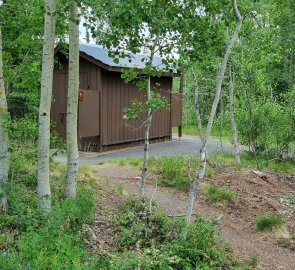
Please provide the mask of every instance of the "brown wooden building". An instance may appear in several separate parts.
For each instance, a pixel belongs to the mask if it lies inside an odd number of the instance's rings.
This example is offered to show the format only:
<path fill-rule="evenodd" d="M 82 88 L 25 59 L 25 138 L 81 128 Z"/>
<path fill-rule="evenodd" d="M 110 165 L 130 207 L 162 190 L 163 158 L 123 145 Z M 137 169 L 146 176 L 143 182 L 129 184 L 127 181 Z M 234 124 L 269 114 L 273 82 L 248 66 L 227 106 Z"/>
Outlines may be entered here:
<path fill-rule="evenodd" d="M 78 122 L 78 127 L 79 149 L 85 151 L 102 151 L 116 147 L 137 144 L 143 142 L 144 136 L 144 129 L 143 124 L 145 117 L 144 113 L 138 120 L 128 121 L 123 119 L 123 108 L 130 106 L 133 99 L 146 100 L 146 95 L 145 91 L 139 91 L 135 84 L 131 83 L 126 84 L 121 78 L 121 68 L 135 68 L 139 70 L 143 68 L 145 64 L 144 60 L 146 56 L 137 54 L 133 55 L 131 59 L 120 59 L 119 63 L 114 63 L 112 59 L 108 56 L 107 50 L 99 46 L 86 44 L 80 44 L 80 82 Z M 164 112 L 155 112 L 152 122 L 150 137 L 153 141 L 171 140 L 172 136 L 172 127 L 177 126 L 181 126 L 181 114 L 182 108 L 181 97 L 177 94 L 172 94 L 172 85 L 173 77 L 166 74 L 159 78 L 152 78 L 152 85 L 157 84 L 157 91 L 168 100 L 169 106 Z M 62 138 L 66 138 L 66 109 L 68 74 L 68 60 L 62 52 L 58 50 L 55 55 L 59 63 L 54 70 L 53 95 L 53 100 L 51 118 L 55 123 L 58 132 Z M 155 57 L 153 65 L 158 68 L 163 69 L 166 67 L 162 63 L 160 58 Z"/>

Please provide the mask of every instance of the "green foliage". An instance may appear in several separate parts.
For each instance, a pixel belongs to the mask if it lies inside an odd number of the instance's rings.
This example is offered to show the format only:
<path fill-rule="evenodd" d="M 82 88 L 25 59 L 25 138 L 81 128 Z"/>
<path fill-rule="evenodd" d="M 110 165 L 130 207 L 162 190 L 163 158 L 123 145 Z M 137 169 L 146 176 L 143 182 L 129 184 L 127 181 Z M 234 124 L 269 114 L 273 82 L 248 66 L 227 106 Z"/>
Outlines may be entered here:
<path fill-rule="evenodd" d="M 289 208 L 285 211 L 284 212 L 285 215 L 294 216 L 295 216 L 295 192 L 293 192 L 293 193 L 280 199 L 280 202 L 284 205 L 288 207 Z"/>
<path fill-rule="evenodd" d="M 37 141 L 38 135 L 38 130 L 37 121 L 36 117 L 31 117 L 27 116 L 22 118 L 12 120 L 9 124 L 9 136 L 10 140 L 18 142 L 28 142 L 33 143 Z"/>
<path fill-rule="evenodd" d="M 7 93 L 8 109 L 13 119 L 30 115 L 36 115 L 39 104 L 39 94 L 41 73 L 42 51 L 43 40 L 42 38 L 44 29 L 43 25 L 44 19 L 44 1 L 40 0 L 6 0 L 0 9 L 0 23 L 2 28 L 3 38 L 3 54 L 4 76 L 5 86 Z M 57 1 L 57 17 L 56 37 L 62 37 L 67 29 L 65 23 L 67 18 L 63 10 L 65 5 L 64 1 Z"/>
<path fill-rule="evenodd" d="M 279 245 L 289 249 L 293 251 L 295 251 L 295 237 L 291 238 L 280 238 L 278 241 Z"/>
<path fill-rule="evenodd" d="M 285 197 L 281 200 L 282 203 L 288 206 L 292 206 L 295 207 L 295 192 Z"/>
<path fill-rule="evenodd" d="M 267 214 L 257 218 L 255 222 L 255 226 L 256 230 L 263 232 L 274 232 L 279 229 L 284 225 L 284 221 L 281 216 L 280 216 L 273 214 Z"/>
<path fill-rule="evenodd" d="M 189 186 L 189 180 L 187 174 L 187 162 L 188 158 L 182 157 L 162 157 L 164 158 L 160 158 L 150 161 L 151 165 L 155 167 L 155 171 L 160 175 L 159 184 L 160 186 L 175 187 L 181 190 L 188 190 Z"/>
<path fill-rule="evenodd" d="M 205 187 L 202 193 L 203 193 L 204 196 L 206 201 L 213 204 L 217 204 L 227 202 L 225 203 L 233 202 L 235 198 L 235 193 L 227 188 L 213 185 L 208 185 L 210 186 Z"/>
<path fill-rule="evenodd" d="M 289 108 L 274 101 L 262 100 L 258 100 L 252 102 L 252 120 L 250 117 L 249 113 L 244 110 L 244 106 L 239 106 L 236 111 L 237 113 L 238 124 L 241 143 L 248 143 L 250 132 L 252 135 L 252 139 L 255 143 L 257 149 L 261 151 L 275 149 L 279 153 L 289 152 L 290 148 L 290 143 L 294 140 L 292 123 L 292 119 L 290 116 Z"/>
<path fill-rule="evenodd" d="M 89 269 L 94 262 L 82 245 L 82 236 L 80 232 L 83 224 L 92 222 L 94 207 L 94 198 L 92 193 L 84 189 L 80 189 L 76 199 L 67 199 L 60 203 L 55 203 L 52 211 L 46 216 L 37 210 L 37 200 L 28 201 L 28 198 L 35 198 L 31 195 L 24 194 L 27 199 L 21 198 L 20 191 L 24 192 L 24 189 L 17 191 L 16 198 L 11 198 L 10 204 L 14 214 L 10 214 L 6 216 L 1 216 L 1 226 L 9 227 L 14 226 L 19 232 L 23 231 L 18 240 L 6 252 L 7 256 L 0 256 L 0 261 L 1 269 L 23 269 L 28 266 L 31 269 Z M 15 215 L 19 212 L 18 216 Z"/>
<path fill-rule="evenodd" d="M 132 165 L 130 166 L 139 167 L 141 164 L 142 166 L 142 159 L 130 158 L 125 158 L 127 159 L 114 160 L 108 161 L 113 164 L 117 164 L 121 166 Z M 153 161 L 153 158 L 149 159 L 151 160 L 152 159 Z"/>
<path fill-rule="evenodd" d="M 174 219 L 167 216 L 167 214 L 158 210 L 155 205 L 146 200 L 131 199 L 121 208 L 114 221 L 115 225 L 118 226 L 118 234 L 116 238 L 117 250 L 115 257 L 110 260 L 110 269 L 157 269 L 161 270 L 172 269 L 197 269 L 202 270 L 233 269 L 237 269 L 231 261 L 226 255 L 226 249 L 220 240 L 216 235 L 215 223 L 210 221 L 206 221 L 199 217 L 188 228 L 188 233 L 186 238 L 184 238 L 182 232 L 186 228 L 185 221 L 181 219 Z M 238 269 L 247 269 L 242 267 Z"/>
<path fill-rule="evenodd" d="M 131 105 L 129 108 L 127 107 L 123 109 L 124 114 L 122 118 L 130 120 L 135 120 L 139 118 L 140 114 L 141 114 L 148 111 L 148 109 L 150 109 L 152 113 L 159 111 L 163 111 L 163 110 L 167 109 L 168 103 L 167 98 L 163 97 L 158 93 L 151 91 L 151 96 L 149 100 L 145 102 L 140 101 L 136 99 L 135 99 L 131 101 Z"/>
<path fill-rule="evenodd" d="M 261 170 L 268 171 L 272 171 L 280 173 L 295 174 L 295 167 L 294 160 L 290 159 L 285 159 L 281 160 L 274 155 L 259 153 L 257 156 L 257 161 L 259 164 Z M 246 151 L 241 154 L 241 166 L 237 166 L 235 160 L 234 154 L 228 153 L 212 153 L 209 157 L 222 167 L 227 168 L 235 169 L 248 168 L 253 169 L 257 168 L 256 160 L 254 156 L 251 152 Z"/>

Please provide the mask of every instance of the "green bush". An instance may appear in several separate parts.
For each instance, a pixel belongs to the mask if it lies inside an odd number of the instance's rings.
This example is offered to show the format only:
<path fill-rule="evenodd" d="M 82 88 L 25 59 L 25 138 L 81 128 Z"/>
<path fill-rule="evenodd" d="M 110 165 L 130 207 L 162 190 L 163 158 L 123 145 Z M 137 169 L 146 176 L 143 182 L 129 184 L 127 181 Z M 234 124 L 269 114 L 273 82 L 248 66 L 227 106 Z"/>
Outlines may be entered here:
<path fill-rule="evenodd" d="M 161 270 L 174 269 L 191 269 L 206 270 L 229 269 L 247 269 L 245 268 L 235 268 L 234 264 L 227 256 L 226 248 L 221 241 L 216 235 L 215 222 L 207 221 L 199 217 L 196 218 L 195 222 L 187 227 L 183 219 L 168 218 L 167 214 L 158 210 L 155 205 L 151 206 L 149 201 L 132 199 L 123 206 L 114 220 L 114 224 L 118 227 L 118 233 L 116 238 L 117 248 L 114 258 L 111 259 L 109 269 L 157 269 Z M 187 228 L 187 237 L 184 239 L 183 232 Z"/>
<path fill-rule="evenodd" d="M 209 203 L 216 204 L 226 202 L 230 202 L 234 201 L 235 197 L 235 193 L 232 191 L 224 187 L 219 187 L 214 185 L 210 185 L 210 186 L 204 188 L 203 194 L 205 198 Z"/>
<path fill-rule="evenodd" d="M 256 219 L 255 226 L 257 231 L 266 232 L 273 232 L 279 229 L 284 225 L 284 221 L 281 216 L 273 214 L 268 214 L 261 216 Z"/>
<path fill-rule="evenodd" d="M 16 248 L 10 248 L 10 251 L 6 251 L 7 256 L 0 256 L 0 261 L 1 269 L 23 269 L 27 266 L 30 269 L 48 270 L 47 269 L 61 270 L 66 269 L 96 269 L 89 267 L 94 265 L 95 261 L 87 252 L 83 247 L 82 242 L 82 236 L 80 232 L 81 228 L 84 223 L 88 223 L 92 221 L 94 208 L 94 197 L 89 191 L 81 189 L 78 193 L 76 199 L 67 199 L 63 202 L 55 205 L 47 217 L 36 211 L 34 221 L 31 221 L 34 227 L 22 234 L 16 244 Z M 30 228 L 26 223 L 23 226 Z M 29 220 L 28 216 L 25 220 Z"/>
<path fill-rule="evenodd" d="M 155 168 L 156 172 L 160 175 L 159 184 L 161 186 L 171 187 L 175 187 L 181 190 L 188 190 L 189 186 L 189 180 L 187 176 L 187 158 L 181 157 L 164 157 L 156 159 L 155 159 L 151 161 L 151 165 Z"/>

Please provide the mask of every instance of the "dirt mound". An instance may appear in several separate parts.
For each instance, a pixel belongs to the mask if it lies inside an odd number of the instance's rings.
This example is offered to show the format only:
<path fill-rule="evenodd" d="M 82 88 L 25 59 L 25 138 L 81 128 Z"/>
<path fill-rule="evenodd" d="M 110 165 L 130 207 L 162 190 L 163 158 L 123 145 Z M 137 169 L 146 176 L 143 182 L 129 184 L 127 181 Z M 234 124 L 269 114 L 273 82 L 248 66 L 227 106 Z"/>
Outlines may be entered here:
<path fill-rule="evenodd" d="M 216 206 L 209 204 L 201 198 L 197 198 L 197 202 L 195 206 L 195 212 L 199 213 L 204 217 L 209 219 L 217 217 L 219 221 L 220 235 L 233 249 L 233 255 L 243 259 L 249 259 L 253 256 L 257 256 L 260 261 L 259 269 L 272 270 L 282 269 L 289 270 L 295 270 L 295 252 L 279 244 L 280 240 L 273 236 L 255 231 L 254 226 L 255 219 L 259 216 L 266 213 L 274 213 L 278 214 L 286 211 L 286 207 L 280 203 L 280 199 L 295 191 L 295 186 L 294 182 L 272 175 L 261 178 L 248 169 L 236 172 L 221 173 L 210 179 L 206 179 L 205 183 L 211 183 L 218 186 L 222 186 L 234 191 L 236 195 L 236 199 L 232 202 L 226 205 Z M 120 166 L 112 164 L 105 164 L 97 167 L 99 179 L 106 179 L 112 182 L 112 188 L 108 187 L 111 192 L 107 199 L 107 203 L 115 208 L 130 195 L 138 193 L 139 172 L 133 168 L 128 166 Z M 153 184 L 146 187 L 146 196 L 155 200 L 160 207 L 166 209 L 170 215 L 180 215 L 185 214 L 187 203 L 187 194 L 175 190 L 170 188 L 157 187 L 157 190 Z M 291 236 L 295 236 L 295 221 L 294 216 L 285 217 L 286 225 Z"/>

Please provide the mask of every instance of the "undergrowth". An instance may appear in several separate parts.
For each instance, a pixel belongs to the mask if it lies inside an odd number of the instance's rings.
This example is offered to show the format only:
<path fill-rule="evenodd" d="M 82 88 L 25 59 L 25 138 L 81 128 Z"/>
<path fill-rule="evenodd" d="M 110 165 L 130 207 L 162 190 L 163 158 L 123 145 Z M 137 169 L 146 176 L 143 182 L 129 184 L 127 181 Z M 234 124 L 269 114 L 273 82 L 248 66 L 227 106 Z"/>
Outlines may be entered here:
<path fill-rule="evenodd" d="M 114 253 L 114 257 L 108 263 L 109 269 L 156 269 L 160 270 L 175 269 L 209 270 L 226 269 L 251 269 L 251 267 L 239 265 L 229 258 L 227 247 L 216 235 L 215 221 L 206 221 L 198 216 L 195 221 L 186 228 L 188 232 L 186 238 L 182 235 L 186 225 L 184 219 L 171 218 L 164 212 L 160 210 L 153 204 L 146 200 L 140 199 L 131 199 L 122 207 L 114 219 L 114 224 L 118 229 L 118 233 L 116 239 L 116 249 Z"/>
<path fill-rule="evenodd" d="M 149 160 L 149 171 L 157 176 L 158 185 L 161 186 L 177 188 L 178 190 L 187 191 L 189 190 L 190 182 L 188 176 L 188 161 L 190 159 L 192 176 L 194 179 L 199 165 L 199 158 L 186 156 L 177 156 L 173 157 L 151 157 Z M 205 177 L 210 178 L 222 171 L 231 170 L 240 170 L 241 168 L 252 169 L 257 169 L 257 164 L 255 159 L 251 153 L 245 152 L 241 154 L 241 166 L 237 166 L 234 155 L 230 153 L 226 153 L 214 152 L 209 155 L 210 159 L 207 165 Z M 293 160 L 282 160 L 274 159 L 267 155 L 260 154 L 257 158 L 261 170 L 270 171 L 280 173 L 295 174 L 295 165 Z M 140 170 L 142 163 L 142 159 L 136 158 L 137 159 L 129 158 L 128 159 L 116 160 L 110 162 L 122 166 L 131 165 Z"/>
<path fill-rule="evenodd" d="M 257 231 L 263 232 L 267 232 L 272 233 L 278 236 L 283 237 L 288 237 L 288 233 L 285 226 L 285 223 L 281 216 L 274 214 L 266 214 L 257 218 L 255 222 L 255 227 Z"/>
<path fill-rule="evenodd" d="M 79 183 L 76 199 L 63 199 L 65 168 L 55 163 L 51 163 L 52 169 L 50 173 L 51 181 L 53 207 L 51 212 L 47 215 L 38 210 L 37 191 L 37 170 L 36 149 L 32 143 L 13 148 L 11 159 L 11 169 L 8 183 L 6 190 L 8 199 L 9 209 L 8 213 L 0 215 L 0 269 L 6 270 L 31 269 L 45 270 L 90 269 L 95 269 L 96 260 L 83 246 L 83 236 L 80 232 L 83 224 L 91 223 L 94 215 L 95 200 L 92 183 L 85 177 L 83 183 Z"/>
<path fill-rule="evenodd" d="M 207 185 L 202 189 L 202 193 L 206 201 L 213 204 L 226 203 L 233 202 L 235 198 L 235 193 L 227 188 L 225 187 L 221 187 L 213 185 Z"/>

